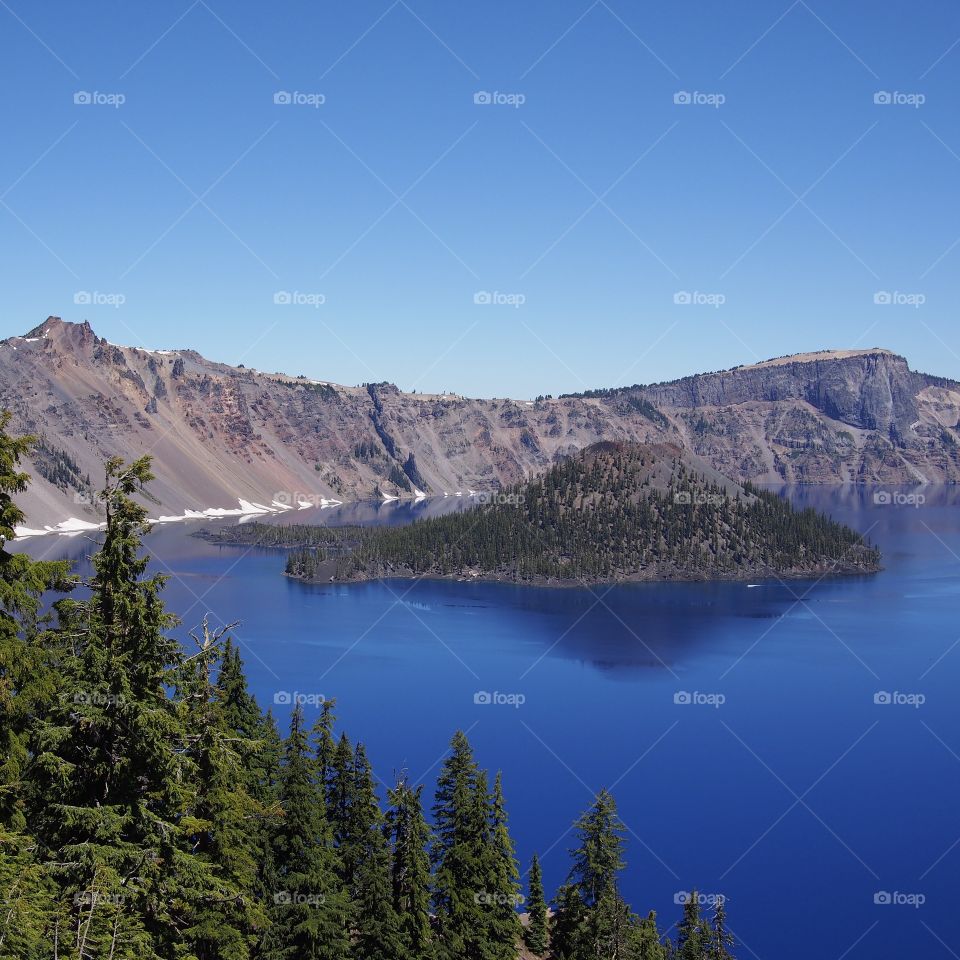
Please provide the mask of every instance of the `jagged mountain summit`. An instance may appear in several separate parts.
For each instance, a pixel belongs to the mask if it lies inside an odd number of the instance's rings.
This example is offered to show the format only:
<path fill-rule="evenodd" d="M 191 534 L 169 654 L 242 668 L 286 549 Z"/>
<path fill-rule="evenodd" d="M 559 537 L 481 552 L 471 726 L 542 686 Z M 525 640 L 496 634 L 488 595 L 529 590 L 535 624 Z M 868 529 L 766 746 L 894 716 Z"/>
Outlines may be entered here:
<path fill-rule="evenodd" d="M 960 383 L 913 372 L 905 359 L 882 349 L 810 353 L 664 383 L 535 400 L 471 399 L 456 395 L 407 394 L 388 383 L 349 386 L 216 363 L 189 349 L 156 351 L 114 345 L 97 336 L 88 323 L 71 323 L 52 316 L 25 336 L 0 341 L 0 406 L 13 411 L 12 429 L 42 438 L 28 467 L 35 480 L 23 501 L 30 527 L 99 520 L 95 495 L 104 458 L 114 454 L 130 459 L 150 452 L 155 457 L 154 517 L 282 509 L 303 503 L 490 490 L 541 474 L 558 460 L 599 441 L 671 442 L 691 451 L 736 482 L 940 482 L 960 479 Z"/>

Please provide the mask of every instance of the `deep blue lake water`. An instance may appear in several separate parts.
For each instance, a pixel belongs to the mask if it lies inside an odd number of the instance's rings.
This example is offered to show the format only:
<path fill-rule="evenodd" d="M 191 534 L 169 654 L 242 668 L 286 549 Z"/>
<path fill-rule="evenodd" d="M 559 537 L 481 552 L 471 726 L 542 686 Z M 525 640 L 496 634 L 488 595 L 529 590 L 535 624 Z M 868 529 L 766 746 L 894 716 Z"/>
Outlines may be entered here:
<path fill-rule="evenodd" d="M 795 503 L 817 506 L 868 534 L 884 551 L 885 570 L 877 576 L 761 584 L 652 584 L 560 590 L 463 583 L 398 581 L 348 586 L 299 584 L 281 576 L 282 553 L 218 547 L 187 535 L 193 527 L 179 523 L 156 529 L 148 544 L 159 568 L 171 575 L 165 598 L 191 628 L 208 612 L 214 622 L 235 620 L 253 689 L 265 707 L 299 694 L 337 698 L 341 729 L 365 742 L 384 781 L 401 769 L 431 786 L 454 729 L 466 729 L 482 764 L 504 774 L 512 830 L 523 866 L 538 850 L 551 891 L 567 874 L 572 822 L 602 785 L 613 789 L 628 830 L 624 892 L 639 912 L 654 908 L 667 928 L 681 915 L 674 895 L 693 889 L 726 896 L 740 958 L 774 959 L 956 957 L 960 943 L 960 604 L 960 489 L 925 488 L 923 505 L 875 504 L 872 490 L 801 488 L 783 491 Z M 450 508 L 435 502 L 389 509 L 345 508 L 339 519 L 399 522 L 418 512 Z M 48 538 L 26 542 L 32 555 L 84 557 L 92 545 L 83 539 Z M 522 704 L 474 702 L 480 692 L 518 701 Z M 281 702 L 274 708 L 285 722 L 290 709 Z"/>

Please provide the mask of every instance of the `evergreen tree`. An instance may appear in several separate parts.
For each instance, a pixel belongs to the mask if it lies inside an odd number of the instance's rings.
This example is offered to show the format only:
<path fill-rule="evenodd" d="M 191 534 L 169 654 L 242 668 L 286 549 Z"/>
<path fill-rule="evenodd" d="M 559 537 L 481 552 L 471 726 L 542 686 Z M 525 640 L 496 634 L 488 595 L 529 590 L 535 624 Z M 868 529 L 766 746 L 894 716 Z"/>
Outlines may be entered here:
<path fill-rule="evenodd" d="M 486 943 L 483 912 L 484 901 L 492 894 L 487 888 L 489 876 L 485 869 L 484 852 L 488 831 L 485 779 L 481 777 L 466 736 L 459 730 L 452 739 L 450 755 L 444 763 L 439 777 L 434 810 L 435 827 L 432 854 L 435 870 L 433 897 L 437 928 L 436 947 L 438 960 L 482 960 Z"/>
<path fill-rule="evenodd" d="M 628 939 L 628 949 L 626 955 L 629 960 L 668 960 L 669 954 L 669 945 L 664 943 L 658 930 L 655 911 L 651 911 L 647 916 L 639 920 L 634 919 Z"/>
<path fill-rule="evenodd" d="M 164 581 L 162 576 L 144 577 L 148 560 L 139 555 L 142 534 L 146 531 L 146 510 L 131 498 L 151 479 L 148 457 L 127 465 L 115 458 L 107 462 L 104 498 L 107 518 L 103 544 L 94 557 L 88 601 L 63 600 L 58 606 L 61 624 L 71 640 L 70 655 L 63 660 L 61 695 L 39 723 L 34 748 L 37 807 L 32 813 L 42 859 L 57 882 L 61 907 L 57 938 L 80 956 L 137 956 L 143 960 L 168 956 L 178 940 L 185 898 L 197 897 L 207 883 L 180 845 L 180 817 L 184 799 L 184 764 L 179 752 L 183 734 L 168 690 L 181 659 L 179 647 L 165 632 L 176 622 L 164 609 L 160 594 Z"/>
<path fill-rule="evenodd" d="M 575 824 L 580 843 L 573 853 L 573 864 L 568 882 L 576 888 L 579 903 L 582 907 L 582 919 L 576 924 L 571 957 L 607 957 L 617 960 L 628 956 L 631 941 L 635 939 L 638 922 L 623 900 L 618 888 L 618 875 L 625 865 L 623 857 L 623 825 L 617 814 L 615 801 L 608 791 L 601 790 L 591 807 Z"/>
<path fill-rule="evenodd" d="M 14 501 L 14 495 L 26 491 L 30 476 L 18 469 L 20 461 L 29 451 L 34 441 L 32 437 L 12 438 L 6 431 L 12 415 L 4 410 L 0 415 L 0 825 L 16 832 L 25 829 L 24 771 L 28 760 L 27 728 L 34 714 L 47 708 L 56 694 L 56 674 L 47 645 L 54 637 L 41 629 L 38 617 L 42 594 L 55 588 L 64 589 L 72 585 L 67 579 L 69 564 L 64 562 L 34 561 L 24 554 L 11 552 L 6 548 L 15 538 L 15 527 L 24 522 L 24 514 Z"/>
<path fill-rule="evenodd" d="M 711 944 L 709 954 L 710 960 L 734 960 L 732 951 L 736 941 L 727 926 L 726 918 L 725 901 L 724 896 L 718 896 L 716 900 L 713 918 Z"/>
<path fill-rule="evenodd" d="M 548 945 L 548 915 L 543 886 L 541 866 L 538 856 L 534 853 L 529 873 L 527 907 L 528 920 L 524 935 L 524 941 L 529 951 L 539 957 L 545 955 Z"/>
<path fill-rule="evenodd" d="M 201 637 L 193 636 L 200 649 L 182 667 L 178 689 L 185 733 L 184 756 L 191 764 L 187 772 L 193 795 L 181 820 L 186 848 L 196 857 L 198 867 L 206 867 L 213 888 L 191 905 L 189 924 L 182 936 L 199 960 L 246 960 L 267 918 L 262 904 L 249 897 L 257 872 L 257 833 L 252 828 L 261 810 L 248 791 L 247 763 L 257 747 L 254 741 L 241 737 L 228 725 L 224 708 L 213 679 L 214 672 L 233 651 L 220 645 L 228 627 L 211 632 L 204 618 Z"/>
<path fill-rule="evenodd" d="M 423 815 L 421 800 L 422 787 L 413 788 L 402 780 L 388 793 L 389 809 L 386 816 L 386 835 L 391 846 L 392 860 L 391 871 L 392 905 L 399 922 L 399 936 L 403 960 L 428 960 L 432 957 L 430 911 L 430 863 L 427 848 L 429 840 L 429 829 Z"/>
<path fill-rule="evenodd" d="M 336 704 L 336 699 L 329 699 L 322 702 L 321 713 L 312 730 L 312 736 L 315 747 L 319 784 L 326 797 L 333 774 L 337 745 L 333 734 L 336 717 L 334 712 Z"/>
<path fill-rule="evenodd" d="M 560 887 L 554 902 L 554 913 L 550 923 L 550 940 L 551 960 L 582 960 L 590 955 L 584 952 L 586 934 L 587 912 L 578 887 L 568 883 Z"/>
<path fill-rule="evenodd" d="M 371 768 L 363 744 L 358 744 L 353 763 L 355 782 L 354 802 L 351 809 L 348 853 L 354 860 L 350 890 L 353 898 L 355 936 L 352 956 L 357 960 L 406 960 L 399 919 L 394 909 L 392 889 L 391 864 L 384 819 L 376 795 Z"/>
<path fill-rule="evenodd" d="M 515 960 L 517 948 L 522 933 L 517 907 L 522 900 L 519 882 L 519 873 L 512 840 L 508 831 L 507 816 L 502 783 L 502 776 L 499 772 L 495 778 L 493 792 L 489 802 L 489 837 L 480 853 L 489 860 L 489 891 L 486 928 L 488 955 L 506 960 Z M 478 802 L 486 803 L 487 799 L 482 789 L 478 791 Z"/>
<path fill-rule="evenodd" d="M 310 755 L 302 709 L 298 704 L 293 711 L 289 735 L 286 741 L 280 791 L 283 819 L 275 840 L 275 855 L 278 889 L 273 892 L 272 926 L 267 957 L 271 960 L 340 960 L 349 955 L 348 904 L 339 880 L 340 869 L 326 815 L 323 795 L 316 777 L 316 764 Z"/>
<path fill-rule="evenodd" d="M 692 891 L 684 903 L 683 917 L 677 927 L 677 941 L 674 956 L 679 960 L 709 960 L 712 939 L 712 932 L 708 923 L 700 914 L 699 895 L 697 891 Z"/>

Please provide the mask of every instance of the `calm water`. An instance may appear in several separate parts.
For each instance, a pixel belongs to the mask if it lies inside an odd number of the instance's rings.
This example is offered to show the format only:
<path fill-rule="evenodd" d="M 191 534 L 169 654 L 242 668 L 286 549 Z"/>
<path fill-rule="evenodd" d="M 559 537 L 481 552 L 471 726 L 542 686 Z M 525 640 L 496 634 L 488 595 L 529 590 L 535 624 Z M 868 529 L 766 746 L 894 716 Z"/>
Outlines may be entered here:
<path fill-rule="evenodd" d="M 680 916 L 674 894 L 694 888 L 726 895 L 741 959 L 949 957 L 960 948 L 960 738 L 960 490 L 933 488 L 922 506 L 875 505 L 871 491 L 812 489 L 784 491 L 793 501 L 823 508 L 869 535 L 884 549 L 886 570 L 873 577 L 779 584 L 660 584 L 561 590 L 437 582 L 308 586 L 285 579 L 278 552 L 215 547 L 187 535 L 185 524 L 159 528 L 148 541 L 159 568 L 172 575 L 165 597 L 192 628 L 207 611 L 215 621 L 236 621 L 253 688 L 265 706 L 299 694 L 337 697 L 342 729 L 365 742 L 384 781 L 399 769 L 432 784 L 452 732 L 465 728 L 484 766 L 503 769 L 513 832 L 523 861 L 539 850 L 551 889 L 566 875 L 571 823 L 601 785 L 613 788 L 629 831 L 625 892 L 639 910 L 655 908 L 666 927 Z M 345 508 L 335 519 L 397 522 L 417 511 L 457 507 L 430 503 L 419 506 Z M 28 542 L 32 554 L 84 556 L 89 542 L 60 538 Z M 877 892 L 925 897 L 923 905 L 874 904 Z M 921 696 L 923 705 L 873 702 L 880 691 Z M 474 703 L 479 690 L 524 700 L 521 705 Z"/>

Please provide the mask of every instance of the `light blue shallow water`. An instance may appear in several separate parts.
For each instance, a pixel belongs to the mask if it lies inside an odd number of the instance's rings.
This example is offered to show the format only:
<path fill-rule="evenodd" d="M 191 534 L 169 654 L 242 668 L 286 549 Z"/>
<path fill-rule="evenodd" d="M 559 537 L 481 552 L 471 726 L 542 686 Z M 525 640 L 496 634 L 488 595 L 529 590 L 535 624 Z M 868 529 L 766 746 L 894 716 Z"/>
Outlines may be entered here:
<path fill-rule="evenodd" d="M 680 916 L 674 894 L 693 888 L 726 895 L 741 957 L 798 960 L 812 956 L 861 958 L 949 957 L 960 945 L 960 696 L 960 490 L 927 489 L 922 507 L 876 505 L 871 491 L 803 488 L 784 491 L 795 503 L 816 505 L 870 535 L 884 550 L 886 570 L 876 576 L 780 584 L 658 584 L 561 590 L 443 582 L 308 586 L 281 577 L 283 558 L 278 552 L 215 547 L 186 535 L 183 524 L 159 528 L 148 541 L 159 568 L 172 575 L 165 598 L 192 628 L 208 610 L 214 620 L 241 620 L 238 633 L 255 693 L 286 719 L 289 695 L 337 697 L 342 729 L 365 742 L 384 781 L 400 770 L 431 783 L 454 729 L 466 729 L 483 765 L 503 770 L 512 825 L 522 861 L 538 850 L 551 888 L 565 877 L 571 823 L 601 785 L 613 788 L 629 832 L 625 891 L 637 909 L 655 908 L 667 926 Z M 82 539 L 29 541 L 31 554 L 81 556 L 90 548 Z M 874 902 L 880 892 L 924 896 L 922 906 Z M 378 522 L 396 522 L 417 511 L 405 505 L 379 514 Z M 504 695 L 523 704 L 474 703 L 477 692 Z M 926 700 L 919 706 L 896 702 L 917 694 Z M 369 513 L 368 508 L 349 508 L 343 519 Z M 874 703 L 881 691 L 894 703 Z"/>

